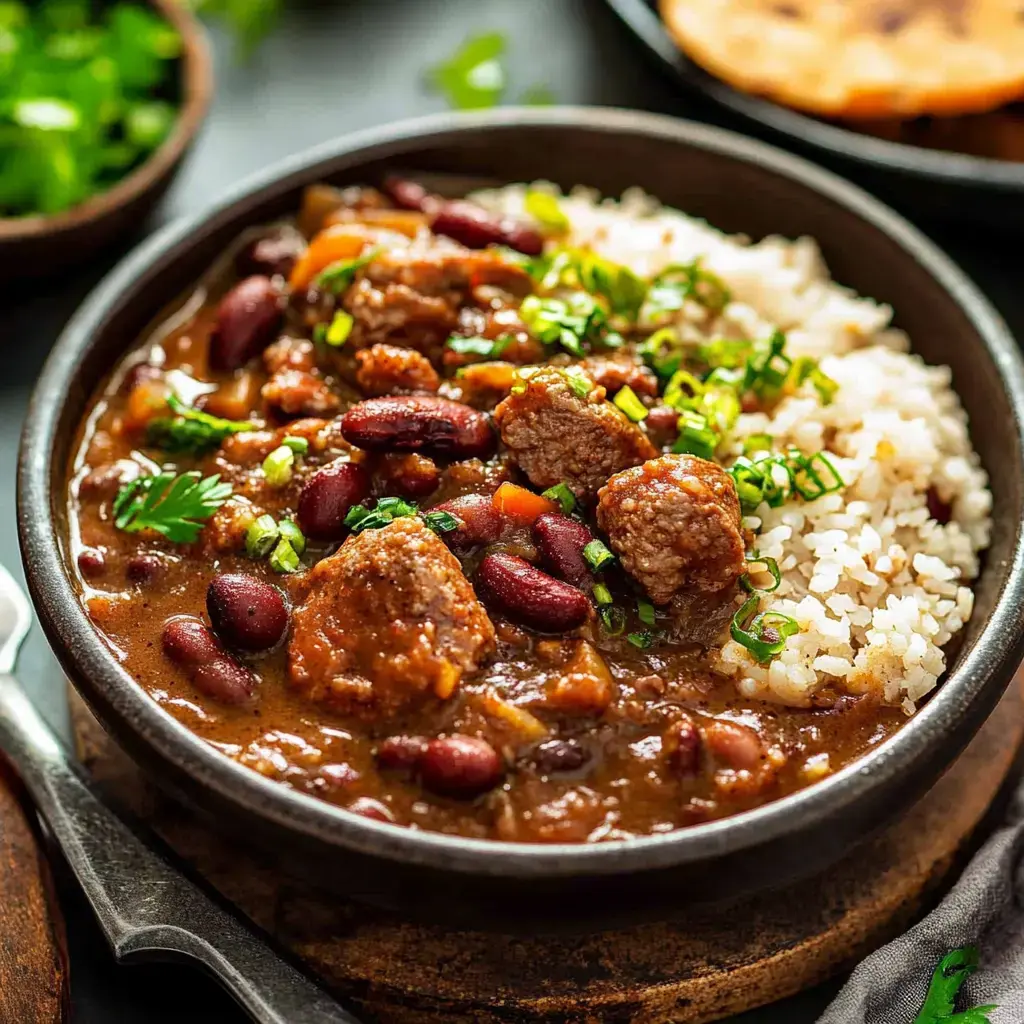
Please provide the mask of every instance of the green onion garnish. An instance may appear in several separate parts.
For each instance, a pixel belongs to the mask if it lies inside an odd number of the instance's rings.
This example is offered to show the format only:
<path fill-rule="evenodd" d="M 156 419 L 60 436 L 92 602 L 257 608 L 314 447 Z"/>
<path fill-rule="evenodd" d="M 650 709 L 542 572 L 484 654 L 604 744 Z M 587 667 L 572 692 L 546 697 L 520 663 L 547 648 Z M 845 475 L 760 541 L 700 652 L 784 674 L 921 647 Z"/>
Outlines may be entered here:
<path fill-rule="evenodd" d="M 446 344 L 447 348 L 459 354 L 470 355 L 478 355 L 486 359 L 495 359 L 499 357 L 513 340 L 512 336 L 506 335 L 496 340 L 479 337 L 467 337 L 453 336 L 449 338 Z"/>
<path fill-rule="evenodd" d="M 505 34 L 498 32 L 489 32 L 468 37 L 451 56 L 428 71 L 428 82 L 433 89 L 442 94 L 453 109 L 486 109 L 497 105 L 505 89 L 506 79 L 503 61 L 506 47 Z"/>
<path fill-rule="evenodd" d="M 298 455 L 304 455 L 308 453 L 309 447 L 309 442 L 306 438 L 288 435 L 283 438 L 282 444 Z"/>
<path fill-rule="evenodd" d="M 560 206 L 557 197 L 547 192 L 529 191 L 525 198 L 525 210 L 532 217 L 548 232 L 558 234 L 569 231 L 570 223 Z"/>
<path fill-rule="evenodd" d="M 574 493 L 571 489 L 564 481 L 549 488 L 543 492 L 542 496 L 559 504 L 564 514 L 569 515 L 574 511 L 577 505 L 577 501 Z"/>
<path fill-rule="evenodd" d="M 638 347 L 637 352 L 660 378 L 669 378 L 679 370 L 682 360 L 683 343 L 675 329 L 670 327 L 665 327 L 655 332 Z"/>
<path fill-rule="evenodd" d="M 442 533 L 456 531 L 462 524 L 462 520 L 444 510 L 422 513 L 421 518 L 426 525 L 432 530 L 437 533 Z"/>
<path fill-rule="evenodd" d="M 783 651 L 788 637 L 799 632 L 799 626 L 793 618 L 777 612 L 758 612 L 760 597 L 756 594 L 747 600 L 734 616 L 730 628 L 732 638 L 750 652 L 760 664 L 766 663 Z"/>
<path fill-rule="evenodd" d="M 846 485 L 825 452 L 819 452 L 809 457 L 804 456 L 793 448 L 789 454 L 789 461 L 793 477 L 793 487 L 804 500 L 815 500 L 823 495 L 837 491 Z"/>
<path fill-rule="evenodd" d="M 637 602 L 637 615 L 641 622 L 648 626 L 654 626 L 656 623 L 656 612 L 653 604 L 640 598 Z"/>
<path fill-rule="evenodd" d="M 609 588 L 604 583 L 597 583 L 593 589 L 593 595 L 596 603 L 600 606 L 606 606 L 613 603 L 613 598 Z"/>
<path fill-rule="evenodd" d="M 722 281 L 713 273 L 702 268 L 699 259 L 689 264 L 672 265 L 657 275 L 651 283 L 644 307 L 645 318 L 654 319 L 681 309 L 687 300 L 695 300 L 712 312 L 720 312 L 731 300 L 731 294 Z"/>
<path fill-rule="evenodd" d="M 272 516 L 267 513 L 254 520 L 247 530 L 245 538 L 245 548 L 247 556 L 254 559 L 261 559 L 267 556 L 277 543 L 280 535 L 279 527 Z"/>
<path fill-rule="evenodd" d="M 601 606 L 598 611 L 603 626 L 606 632 L 612 636 L 619 636 L 625 629 L 626 618 L 625 613 L 621 607 L 609 604 Z"/>
<path fill-rule="evenodd" d="M 632 645 L 640 649 L 647 649 L 653 646 L 655 642 L 655 635 L 649 630 L 639 631 L 628 634 L 627 639 Z"/>
<path fill-rule="evenodd" d="M 380 250 L 377 246 L 352 259 L 338 261 L 328 266 L 315 280 L 315 284 L 320 288 L 337 295 L 346 290 L 354 280 L 357 273 L 377 256 Z"/>
<path fill-rule="evenodd" d="M 592 382 L 583 372 L 571 367 L 564 371 L 570 387 L 577 396 L 582 399 L 587 397 L 593 389 L 594 386 Z"/>
<path fill-rule="evenodd" d="M 323 340 L 327 345 L 337 348 L 343 346 L 348 339 L 354 325 L 354 319 L 348 312 L 338 310 L 324 333 Z"/>
<path fill-rule="evenodd" d="M 673 446 L 673 452 L 679 454 L 691 454 L 709 461 L 714 458 L 714 454 L 719 442 L 719 436 L 709 425 L 707 419 L 701 414 L 689 411 L 685 411 L 680 414 L 678 439 Z"/>
<path fill-rule="evenodd" d="M 630 386 L 625 384 L 616 394 L 612 403 L 617 407 L 633 422 L 640 422 L 648 416 L 648 410 Z"/>
<path fill-rule="evenodd" d="M 748 565 L 765 567 L 754 571 L 770 573 L 773 581 L 770 587 L 755 587 L 751 581 L 749 572 L 740 577 L 740 585 L 749 592 L 758 594 L 775 592 L 781 583 L 781 572 L 776 560 L 770 557 L 760 555 L 755 551 L 745 556 Z"/>
<path fill-rule="evenodd" d="M 173 453 L 200 455 L 209 449 L 217 446 L 227 437 L 234 434 L 253 430 L 256 424 L 247 420 L 236 421 L 224 419 L 194 408 L 181 401 L 176 395 L 170 394 L 167 400 L 169 406 L 175 416 L 154 418 L 147 427 L 147 443 Z"/>
<path fill-rule="evenodd" d="M 583 550 L 583 556 L 594 571 L 601 571 L 612 564 L 615 560 L 615 556 L 601 540 L 595 539 L 587 544 Z"/>
<path fill-rule="evenodd" d="M 293 466 L 295 459 L 295 452 L 289 447 L 283 444 L 267 455 L 262 464 L 262 468 L 269 486 L 279 488 L 288 484 L 292 477 Z"/>
<path fill-rule="evenodd" d="M 299 567 L 300 563 L 298 554 L 289 542 L 282 538 L 276 545 L 269 558 L 269 565 L 276 572 L 282 574 L 288 574 L 296 571 Z"/>
<path fill-rule="evenodd" d="M 748 455 L 760 452 L 770 452 L 772 449 L 773 440 L 771 436 L 765 433 L 760 433 L 748 436 L 744 441 L 743 446 L 744 453 Z"/>
<path fill-rule="evenodd" d="M 280 522 L 278 529 L 281 537 L 289 543 L 299 556 L 306 550 L 306 538 L 296 523 L 290 519 L 285 519 Z"/>

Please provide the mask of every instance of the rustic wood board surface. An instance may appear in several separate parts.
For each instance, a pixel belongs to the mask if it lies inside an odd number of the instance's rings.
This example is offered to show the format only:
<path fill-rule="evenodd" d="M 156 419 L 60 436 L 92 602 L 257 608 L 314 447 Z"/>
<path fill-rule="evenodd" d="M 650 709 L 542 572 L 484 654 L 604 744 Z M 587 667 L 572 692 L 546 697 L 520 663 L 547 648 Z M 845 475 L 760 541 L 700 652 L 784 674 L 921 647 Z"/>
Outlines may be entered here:
<path fill-rule="evenodd" d="M 66 1019 L 68 1004 L 68 973 L 63 927 L 56 909 L 50 875 L 37 834 L 22 802 L 20 789 L 0 762 L 0 1024 L 57 1024 Z"/>
<path fill-rule="evenodd" d="M 859 848 L 828 873 L 777 892 L 712 907 L 681 908 L 671 921 L 568 938 L 445 930 L 401 919 L 285 878 L 257 854 L 226 841 L 200 826 L 188 811 L 163 796 L 115 746 L 76 697 L 71 708 L 81 758 L 102 786 L 154 828 L 236 906 L 307 964 L 328 988 L 383 1024 L 591 1024 L 701 1024 L 777 1000 L 820 982 L 907 926 L 933 894 L 989 806 L 1014 761 L 1024 730 L 1023 675 L 960 759 L 927 796 L 886 833 Z"/>

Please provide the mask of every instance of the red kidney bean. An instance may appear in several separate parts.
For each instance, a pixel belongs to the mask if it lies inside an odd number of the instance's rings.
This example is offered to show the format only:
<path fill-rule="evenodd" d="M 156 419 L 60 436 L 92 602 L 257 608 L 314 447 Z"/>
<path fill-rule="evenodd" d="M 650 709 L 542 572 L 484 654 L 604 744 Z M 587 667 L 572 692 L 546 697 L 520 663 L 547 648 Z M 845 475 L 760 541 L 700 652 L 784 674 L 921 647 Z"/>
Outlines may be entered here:
<path fill-rule="evenodd" d="M 753 771 L 762 765 L 766 753 L 761 738 L 750 728 L 725 719 L 716 719 L 704 728 L 704 740 L 710 752 L 732 769 Z"/>
<path fill-rule="evenodd" d="M 439 208 L 445 202 L 440 197 L 430 192 L 421 184 L 394 176 L 389 176 L 383 183 L 383 190 L 398 208 L 429 213 Z"/>
<path fill-rule="evenodd" d="M 664 405 L 660 405 L 652 408 L 643 422 L 649 436 L 654 444 L 662 448 L 675 441 L 678 435 L 678 423 L 680 416 L 678 411 Z"/>
<path fill-rule="evenodd" d="M 404 497 L 421 498 L 432 493 L 437 487 L 440 481 L 440 471 L 435 463 L 427 457 L 415 453 L 401 454 L 395 453 L 384 455 L 377 467 L 375 475 L 384 489 L 385 496 L 396 494 Z"/>
<path fill-rule="evenodd" d="M 102 550 L 90 548 L 84 548 L 77 557 L 77 565 L 82 576 L 89 579 L 93 579 L 103 575 L 106 569 L 106 559 Z"/>
<path fill-rule="evenodd" d="M 188 618 L 175 618 L 165 624 L 162 639 L 163 651 L 168 658 L 186 670 L 193 684 L 205 695 L 226 704 L 243 704 L 251 698 L 256 683 L 252 674 L 223 649 L 211 631 L 199 620 Z"/>
<path fill-rule="evenodd" d="M 346 809 L 350 812 L 372 820 L 387 823 L 394 823 L 394 817 L 391 811 L 380 801 L 367 797 L 358 797 Z"/>
<path fill-rule="evenodd" d="M 536 630 L 555 633 L 574 629 L 586 621 L 590 611 L 590 603 L 581 591 L 544 573 L 517 556 L 503 553 L 495 553 L 486 556 L 480 564 L 475 579 L 485 603 L 497 608 L 513 620 Z"/>
<path fill-rule="evenodd" d="M 236 269 L 241 277 L 256 275 L 287 277 L 305 247 L 305 243 L 301 236 L 292 231 L 277 231 L 256 239 L 241 249 L 236 258 Z"/>
<path fill-rule="evenodd" d="M 695 776 L 699 772 L 702 742 L 700 734 L 690 716 L 684 716 L 671 723 L 662 735 L 662 750 L 669 765 L 673 771 L 682 776 Z"/>
<path fill-rule="evenodd" d="M 274 586 L 251 575 L 240 573 L 229 573 L 217 576 L 208 587 L 206 605 L 214 630 L 229 646 L 247 651 L 261 651 L 275 647 L 283 637 L 288 625 L 288 612 L 280 592 Z"/>
<path fill-rule="evenodd" d="M 539 232 L 530 226 L 512 218 L 493 215 L 475 204 L 465 200 L 454 200 L 445 203 L 436 213 L 432 226 L 434 233 L 449 237 L 471 249 L 482 249 L 492 245 L 504 245 L 530 256 L 540 255 L 543 250 L 543 239 Z"/>
<path fill-rule="evenodd" d="M 304 534 L 311 539 L 325 541 L 341 540 L 345 533 L 344 518 L 351 507 L 365 500 L 370 493 L 371 479 L 366 469 L 359 464 L 339 461 L 318 470 L 305 483 L 299 497 L 297 507 L 297 521 Z"/>
<path fill-rule="evenodd" d="M 273 341 L 282 320 L 283 299 L 271 279 L 260 274 L 243 280 L 224 296 L 218 308 L 216 326 L 210 340 L 209 357 L 210 366 L 215 370 L 228 371 L 239 368 L 259 353 Z"/>
<path fill-rule="evenodd" d="M 457 459 L 485 457 L 491 453 L 495 445 L 495 435 L 485 415 L 459 402 L 435 396 L 391 396 L 366 400 L 350 408 L 341 419 L 341 431 L 346 440 L 360 448 L 375 451 L 411 451 Z"/>
<path fill-rule="evenodd" d="M 457 529 L 441 535 L 451 546 L 461 550 L 497 541 L 502 532 L 504 521 L 503 517 L 494 506 L 491 498 L 485 495 L 471 494 L 449 500 L 434 507 L 430 511 L 445 511 L 458 518 L 461 524 Z"/>
<path fill-rule="evenodd" d="M 579 771 L 591 758 L 591 753 L 576 739 L 552 739 L 540 743 L 534 750 L 530 758 L 540 773 L 546 775 Z"/>
<path fill-rule="evenodd" d="M 934 488 L 929 487 L 926 493 L 926 502 L 928 511 L 931 518 L 941 525 L 946 525 L 951 521 L 952 515 L 952 508 L 950 504 L 942 500 Z"/>
<path fill-rule="evenodd" d="M 125 572 L 126 576 L 129 581 L 140 584 L 148 584 L 153 582 L 161 573 L 164 567 L 164 561 L 156 554 L 141 553 L 133 556 L 127 561 Z"/>
<path fill-rule="evenodd" d="M 428 746 L 428 740 L 422 736 L 406 735 L 397 735 L 388 738 L 381 742 L 376 751 L 376 757 L 378 764 L 382 769 L 411 771 L 415 770 Z"/>
<path fill-rule="evenodd" d="M 430 741 L 420 761 L 420 775 L 424 786 L 436 793 L 457 797 L 473 797 L 493 788 L 500 782 L 504 774 L 504 764 L 492 745 L 482 739 L 455 734 Z"/>
<path fill-rule="evenodd" d="M 593 587 L 593 574 L 583 555 L 584 547 L 595 539 L 588 527 L 579 521 L 558 513 L 545 513 L 538 517 L 533 526 L 533 539 L 544 562 L 556 575 L 577 587 Z"/>

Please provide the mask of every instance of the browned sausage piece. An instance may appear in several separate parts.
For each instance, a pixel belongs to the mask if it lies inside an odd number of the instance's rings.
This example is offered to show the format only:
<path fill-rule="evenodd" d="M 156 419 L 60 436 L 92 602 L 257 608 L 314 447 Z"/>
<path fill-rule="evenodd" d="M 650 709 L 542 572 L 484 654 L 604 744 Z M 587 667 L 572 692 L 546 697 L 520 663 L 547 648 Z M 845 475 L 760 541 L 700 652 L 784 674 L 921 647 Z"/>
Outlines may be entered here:
<path fill-rule="evenodd" d="M 614 476 L 600 492 L 597 513 L 599 526 L 607 533 L 612 548 L 619 554 L 624 568 L 645 588 L 653 602 L 666 605 L 684 586 L 714 592 L 727 588 L 745 571 L 745 551 L 740 529 L 740 508 L 732 478 L 717 464 L 689 455 L 670 455 L 658 458 Z"/>
<path fill-rule="evenodd" d="M 356 353 L 356 382 L 363 393 L 372 397 L 420 391 L 437 392 L 441 380 L 427 358 L 416 350 L 383 344 L 378 344 Z"/>
<path fill-rule="evenodd" d="M 450 696 L 463 673 L 473 671 L 495 649 L 495 631 L 459 564 L 440 539 L 418 519 L 411 516 L 349 538 L 337 553 L 319 562 L 308 575 L 309 597 L 294 613 L 289 652 L 290 682 L 310 699 L 347 713 L 388 716 L 411 707 L 431 694 L 444 698 Z"/>
<path fill-rule="evenodd" d="M 565 481 L 580 498 L 591 498 L 613 474 L 655 457 L 658 453 L 642 430 L 606 399 L 605 389 L 596 385 L 584 396 L 576 394 L 571 376 L 558 369 L 549 367 L 534 374 L 515 392 L 497 406 L 495 420 L 505 444 L 535 487 L 544 489 Z"/>

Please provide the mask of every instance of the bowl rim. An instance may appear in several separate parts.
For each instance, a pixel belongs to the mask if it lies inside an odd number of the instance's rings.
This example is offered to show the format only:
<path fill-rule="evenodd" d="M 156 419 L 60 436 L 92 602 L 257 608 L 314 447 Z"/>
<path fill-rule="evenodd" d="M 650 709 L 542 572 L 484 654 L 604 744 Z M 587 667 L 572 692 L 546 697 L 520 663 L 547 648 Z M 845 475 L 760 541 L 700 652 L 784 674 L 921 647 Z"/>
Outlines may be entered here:
<path fill-rule="evenodd" d="M 180 34 L 183 44 L 180 60 L 180 79 L 183 98 L 173 130 L 166 140 L 137 168 L 106 191 L 93 195 L 72 208 L 53 215 L 32 215 L 24 217 L 0 217 L 0 244 L 59 235 L 95 223 L 144 194 L 166 175 L 181 159 L 197 134 L 208 112 L 214 88 L 213 62 L 209 42 L 199 19 L 177 0 L 147 0 Z"/>
<path fill-rule="evenodd" d="M 902 729 L 859 760 L 810 787 L 747 812 L 661 835 L 596 844 L 527 844 L 458 837 L 379 824 L 273 781 L 222 755 L 157 705 L 131 678 L 86 615 L 66 568 L 49 510 L 51 463 L 62 399 L 94 337 L 102 331 L 110 313 L 202 235 L 235 218 L 238 210 L 364 161 L 402 155 L 410 146 L 440 145 L 477 134 L 543 126 L 616 135 L 628 146 L 630 136 L 653 137 L 768 169 L 822 195 L 882 231 L 931 274 L 965 312 L 1002 381 L 1018 435 L 1024 445 L 1024 362 L 1005 323 L 979 290 L 945 254 L 907 221 L 859 188 L 786 152 L 728 131 L 665 116 L 605 108 L 551 107 L 434 115 L 361 131 L 314 147 L 242 180 L 210 208 L 168 225 L 135 249 L 97 288 L 71 320 L 45 364 L 27 413 L 19 458 L 17 508 L 22 559 L 36 611 L 59 660 L 77 682 L 84 680 L 163 761 L 175 765 L 216 795 L 294 834 L 375 857 L 470 874 L 527 878 L 612 874 L 679 866 L 737 852 L 812 826 L 891 781 L 915 760 L 934 754 L 949 731 L 967 724 L 976 729 L 1007 685 L 1024 651 L 1024 524 L 1017 523 L 1011 559 L 988 570 L 1003 573 L 1002 587 L 987 622 L 940 689 Z"/>
<path fill-rule="evenodd" d="M 798 143 L 837 155 L 865 166 L 946 183 L 1013 194 L 1024 191 L 1024 163 L 896 142 L 832 124 L 801 111 L 737 89 L 706 71 L 687 57 L 674 41 L 656 10 L 645 0 L 605 0 L 608 6 L 631 31 L 636 40 L 657 57 L 662 70 L 687 87 L 696 90 L 730 112 Z"/>

